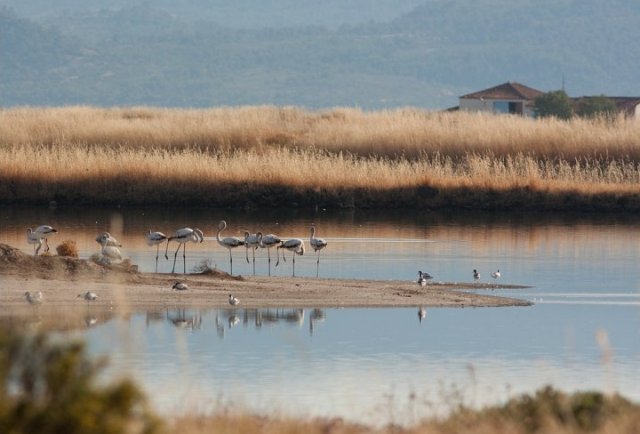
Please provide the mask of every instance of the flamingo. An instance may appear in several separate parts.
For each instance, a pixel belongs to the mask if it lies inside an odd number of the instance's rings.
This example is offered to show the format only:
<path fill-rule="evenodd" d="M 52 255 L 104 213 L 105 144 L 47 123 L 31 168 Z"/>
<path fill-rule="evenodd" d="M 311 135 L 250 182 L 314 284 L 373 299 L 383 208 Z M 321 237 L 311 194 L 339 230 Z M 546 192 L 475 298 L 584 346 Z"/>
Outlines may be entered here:
<path fill-rule="evenodd" d="M 115 239 L 111 237 L 109 233 L 106 232 L 98 236 L 97 240 L 102 244 L 101 253 L 103 258 L 107 263 L 111 263 L 111 261 L 121 261 L 123 258 L 120 250 L 117 246 L 120 244 Z"/>
<path fill-rule="evenodd" d="M 268 234 L 261 237 L 260 246 L 262 248 L 266 248 L 268 253 L 269 275 L 270 277 L 270 266 L 271 262 L 270 255 L 270 248 L 275 246 L 279 246 L 283 241 L 276 235 L 272 234 Z"/>
<path fill-rule="evenodd" d="M 161 232 L 156 231 L 152 232 L 150 229 L 145 235 L 146 242 L 148 246 L 157 245 L 156 262 L 156 273 L 158 267 L 159 247 L 164 241 L 168 239 L 167 235 Z"/>
<path fill-rule="evenodd" d="M 495 279 L 497 279 L 501 277 L 501 274 L 499 269 L 495 271 L 496 272 L 491 273 L 491 277 Z"/>
<path fill-rule="evenodd" d="M 318 252 L 317 261 L 317 270 L 316 277 L 318 277 L 319 272 L 319 268 L 320 250 L 327 246 L 327 241 L 322 238 L 316 238 L 315 233 L 316 229 L 315 224 L 312 224 L 310 230 L 311 231 L 310 238 L 310 244 L 314 251 Z"/>
<path fill-rule="evenodd" d="M 418 271 L 418 275 L 419 275 L 417 282 L 420 286 L 425 286 L 428 280 L 433 278 L 429 273 Z"/>
<path fill-rule="evenodd" d="M 231 294 L 229 294 L 229 298 L 228 301 L 230 305 L 235 306 L 239 304 L 240 303 L 239 299 L 234 296 Z"/>
<path fill-rule="evenodd" d="M 43 237 L 44 239 L 44 243 L 46 247 L 45 252 L 49 252 L 49 247 L 48 242 L 47 235 L 53 234 L 58 232 L 56 229 L 49 225 L 40 225 L 35 229 L 35 233 L 40 234 L 42 239 Z"/>
<path fill-rule="evenodd" d="M 258 232 L 254 234 L 251 234 L 247 231 L 245 231 L 244 245 L 245 245 L 247 263 L 249 263 L 248 254 L 248 250 L 251 246 L 252 249 L 253 265 L 253 273 L 255 276 L 255 251 L 261 244 L 262 232 Z"/>
<path fill-rule="evenodd" d="M 474 267 L 473 272 L 473 279 L 475 280 L 479 280 L 480 278 L 480 274 Z"/>
<path fill-rule="evenodd" d="M 42 246 L 42 239 L 38 233 L 34 232 L 32 228 L 28 228 L 27 231 L 27 240 L 28 244 L 30 244 L 34 245 L 34 256 L 37 256 Z"/>
<path fill-rule="evenodd" d="M 167 254 L 169 243 L 173 240 L 177 241 L 179 245 L 175 252 L 174 257 L 174 261 L 172 271 L 173 274 L 175 271 L 176 258 L 181 246 L 184 245 L 183 250 L 183 254 L 184 272 L 186 275 L 186 243 L 190 242 L 199 243 L 203 242 L 204 238 L 203 232 L 197 228 L 192 229 L 187 227 L 181 228 L 175 231 L 173 235 L 167 238 L 167 244 L 165 252 L 165 258 L 168 259 L 168 255 Z"/>
<path fill-rule="evenodd" d="M 103 238 L 106 238 L 106 246 L 122 247 L 122 244 L 114 237 L 108 232 L 103 232 L 103 233 L 97 236 L 95 240 L 100 244 L 102 245 L 103 243 Z"/>
<path fill-rule="evenodd" d="M 176 282 L 172 287 L 172 289 L 178 290 L 180 291 L 189 289 L 187 284 L 182 282 Z"/>
<path fill-rule="evenodd" d="M 49 225 L 40 225 L 34 230 L 30 228 L 27 231 L 27 242 L 34 245 L 34 252 L 36 256 L 43 244 L 43 239 L 46 247 L 45 252 L 49 252 L 49 247 L 47 237 L 47 235 L 59 232 L 56 229 Z"/>
<path fill-rule="evenodd" d="M 24 293 L 24 296 L 27 302 L 32 305 L 37 305 L 41 304 L 43 300 L 43 296 L 41 291 L 36 292 L 32 293 L 28 291 Z"/>
<path fill-rule="evenodd" d="M 282 243 L 277 247 L 278 255 L 278 259 L 276 264 L 276 268 L 279 264 L 279 260 L 280 256 L 279 253 L 280 249 L 284 249 L 294 252 L 292 253 L 293 263 L 293 275 L 295 278 L 295 255 L 303 255 L 305 250 L 304 243 L 302 239 L 294 238 L 295 239 L 290 239 Z M 284 251 L 282 256 L 284 261 L 286 262 Z"/>
<path fill-rule="evenodd" d="M 223 230 L 228 226 L 225 220 L 221 220 L 218 225 L 217 238 L 218 243 L 223 247 L 229 249 L 230 263 L 230 274 L 233 274 L 232 269 L 232 258 L 231 249 L 244 245 L 246 243 L 238 237 L 226 237 L 222 239 L 220 235 Z"/>

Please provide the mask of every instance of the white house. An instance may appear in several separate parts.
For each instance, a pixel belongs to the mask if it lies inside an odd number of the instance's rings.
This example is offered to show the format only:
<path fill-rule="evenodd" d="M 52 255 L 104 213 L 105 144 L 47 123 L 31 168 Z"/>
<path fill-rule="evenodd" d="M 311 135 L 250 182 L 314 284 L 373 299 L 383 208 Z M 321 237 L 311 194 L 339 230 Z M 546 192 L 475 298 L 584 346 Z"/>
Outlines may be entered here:
<path fill-rule="evenodd" d="M 459 97 L 459 110 L 466 111 L 482 111 L 496 113 L 504 113 L 534 117 L 533 105 L 535 98 L 545 93 L 544 92 L 528 87 L 516 82 L 508 82 L 497 86 L 465 95 Z"/>

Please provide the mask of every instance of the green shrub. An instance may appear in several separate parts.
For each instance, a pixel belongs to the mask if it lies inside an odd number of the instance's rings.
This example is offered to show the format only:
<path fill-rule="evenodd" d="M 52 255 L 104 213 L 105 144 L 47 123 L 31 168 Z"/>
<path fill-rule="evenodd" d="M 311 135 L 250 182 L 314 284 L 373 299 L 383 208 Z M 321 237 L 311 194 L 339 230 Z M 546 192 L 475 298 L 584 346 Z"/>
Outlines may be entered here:
<path fill-rule="evenodd" d="M 91 361 L 87 358 L 83 343 L 51 343 L 44 335 L 30 336 L 20 336 L 11 332 L 1 331 L 0 339 L 0 432 L 8 434 L 36 433 L 41 434 L 57 433 L 74 434 L 113 434 L 130 433 L 153 434 L 161 432 L 161 424 L 148 408 L 142 392 L 130 381 L 124 380 L 105 386 L 98 386 L 95 380 L 97 375 L 104 366 L 104 361 Z"/>

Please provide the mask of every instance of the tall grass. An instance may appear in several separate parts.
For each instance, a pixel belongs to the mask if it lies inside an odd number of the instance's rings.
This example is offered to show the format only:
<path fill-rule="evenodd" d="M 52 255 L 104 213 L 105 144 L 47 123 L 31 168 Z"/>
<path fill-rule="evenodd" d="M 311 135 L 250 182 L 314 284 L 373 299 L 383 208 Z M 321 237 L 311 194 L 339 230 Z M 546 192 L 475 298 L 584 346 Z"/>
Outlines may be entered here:
<path fill-rule="evenodd" d="M 403 206 L 438 207 L 444 206 L 489 207 L 536 206 L 553 209 L 579 205 L 587 208 L 640 208 L 640 123 L 620 117 L 612 121 L 576 119 L 568 122 L 550 119 L 535 120 L 518 117 L 463 113 L 440 113 L 409 109 L 369 112 L 349 108 L 315 112 L 285 107 L 247 107 L 198 110 L 70 107 L 66 108 L 19 108 L 0 111 L 0 201 L 82 201 L 90 203 L 162 203 L 168 200 L 186 203 L 217 205 L 254 205 Z"/>

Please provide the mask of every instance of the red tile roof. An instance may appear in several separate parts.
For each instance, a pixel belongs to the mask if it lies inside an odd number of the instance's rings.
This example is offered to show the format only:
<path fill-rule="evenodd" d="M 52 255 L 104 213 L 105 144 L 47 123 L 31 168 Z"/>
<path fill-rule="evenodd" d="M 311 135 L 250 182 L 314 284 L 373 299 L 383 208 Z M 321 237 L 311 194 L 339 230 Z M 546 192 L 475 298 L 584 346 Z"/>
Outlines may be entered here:
<path fill-rule="evenodd" d="M 532 100 L 544 93 L 544 92 L 528 87 L 516 82 L 508 82 L 503 84 L 477 92 L 476 92 L 461 96 L 460 98 L 475 99 L 504 100 Z"/>

